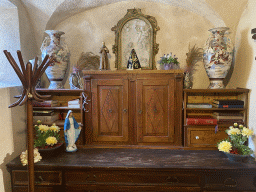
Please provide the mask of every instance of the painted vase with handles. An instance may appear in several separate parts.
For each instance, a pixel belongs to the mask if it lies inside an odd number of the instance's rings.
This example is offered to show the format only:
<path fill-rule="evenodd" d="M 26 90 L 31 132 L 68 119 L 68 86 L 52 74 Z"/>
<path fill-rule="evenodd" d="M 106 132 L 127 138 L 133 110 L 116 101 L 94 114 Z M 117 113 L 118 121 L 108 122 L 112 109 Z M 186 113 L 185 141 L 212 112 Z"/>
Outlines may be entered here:
<path fill-rule="evenodd" d="M 203 59 L 206 72 L 210 80 L 210 84 L 208 88 L 212 89 L 225 88 L 223 81 L 225 78 L 230 69 L 232 63 L 233 53 L 233 46 L 229 37 L 228 32 L 229 28 L 227 27 L 218 27 L 220 28 L 215 28 L 208 30 L 212 33 L 211 35 L 208 39 L 205 46 L 204 51 Z"/>
<path fill-rule="evenodd" d="M 70 52 L 68 48 L 66 43 L 62 40 L 61 39 L 61 35 L 65 34 L 64 32 L 55 30 L 46 30 L 45 33 L 47 33 L 50 37 L 46 37 L 42 44 L 41 48 L 42 56 L 41 54 L 42 59 L 42 61 L 47 54 L 49 55 L 49 56 L 54 58 L 54 62 L 47 68 L 45 72 L 50 82 L 48 89 L 64 89 L 64 85 L 63 87 L 64 82 L 62 82 L 65 77 L 70 64 Z"/>

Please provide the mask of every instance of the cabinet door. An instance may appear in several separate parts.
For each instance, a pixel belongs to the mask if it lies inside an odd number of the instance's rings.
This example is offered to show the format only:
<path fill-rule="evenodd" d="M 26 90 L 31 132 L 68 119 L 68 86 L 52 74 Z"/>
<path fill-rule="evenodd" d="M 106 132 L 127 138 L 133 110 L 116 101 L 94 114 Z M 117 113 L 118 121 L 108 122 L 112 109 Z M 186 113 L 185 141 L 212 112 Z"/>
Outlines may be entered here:
<path fill-rule="evenodd" d="M 93 109 L 92 113 L 93 135 L 93 142 L 124 142 L 128 141 L 128 84 L 128 80 L 110 79 L 104 80 L 100 80 L 92 79 L 92 109 Z"/>
<path fill-rule="evenodd" d="M 137 112 L 136 110 L 137 117 L 137 121 L 138 143 L 150 143 L 154 142 L 159 143 L 174 143 L 174 79 L 170 79 L 160 80 L 137 80 Z"/>

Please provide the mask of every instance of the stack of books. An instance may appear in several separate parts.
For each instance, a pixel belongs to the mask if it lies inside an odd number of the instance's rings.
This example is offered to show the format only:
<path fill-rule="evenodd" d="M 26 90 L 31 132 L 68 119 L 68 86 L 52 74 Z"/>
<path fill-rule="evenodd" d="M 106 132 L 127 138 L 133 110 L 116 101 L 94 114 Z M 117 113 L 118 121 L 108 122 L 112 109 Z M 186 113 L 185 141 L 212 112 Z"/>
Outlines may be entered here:
<path fill-rule="evenodd" d="M 33 100 L 32 103 L 33 107 L 54 107 L 58 106 L 58 101 L 56 100 L 45 100 L 47 101 L 40 102 Z"/>
<path fill-rule="evenodd" d="M 186 118 L 187 125 L 217 125 L 217 119 L 216 119 L 211 116 L 188 116 L 187 120 Z"/>
<path fill-rule="evenodd" d="M 234 123 L 243 124 L 244 122 L 244 114 L 240 112 L 215 112 L 214 111 L 213 116 L 218 122 L 218 124 L 228 124 L 232 125 Z"/>
<path fill-rule="evenodd" d="M 53 111 L 54 110 L 51 110 L 47 111 L 33 111 L 33 123 L 36 124 L 39 119 L 42 123 L 43 124 L 51 124 L 55 122 L 55 121 L 59 119 L 59 118 L 58 114 Z"/>
<path fill-rule="evenodd" d="M 213 107 L 218 108 L 244 108 L 244 101 L 240 100 L 214 100 L 213 103 Z"/>
<path fill-rule="evenodd" d="M 187 103 L 187 108 L 212 108 L 212 105 L 208 103 Z"/>
<path fill-rule="evenodd" d="M 75 99 L 75 100 L 68 101 L 68 107 L 71 108 L 80 108 L 80 100 L 79 99 Z"/>

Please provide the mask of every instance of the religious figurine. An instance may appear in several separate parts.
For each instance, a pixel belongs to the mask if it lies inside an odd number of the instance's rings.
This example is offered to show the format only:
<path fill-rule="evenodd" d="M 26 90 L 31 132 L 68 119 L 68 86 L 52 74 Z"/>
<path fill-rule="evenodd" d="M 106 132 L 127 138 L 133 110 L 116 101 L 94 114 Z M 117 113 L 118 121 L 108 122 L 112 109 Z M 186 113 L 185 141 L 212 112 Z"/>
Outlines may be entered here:
<path fill-rule="evenodd" d="M 77 148 L 75 143 L 77 140 L 80 134 L 81 130 L 81 128 L 75 119 L 73 115 L 72 110 L 69 110 L 65 119 L 64 128 L 64 133 L 66 145 L 66 152 L 73 152 L 77 151 Z"/>
<path fill-rule="evenodd" d="M 128 69 L 137 69 L 141 68 L 141 66 L 138 58 L 136 53 L 134 49 L 132 49 L 131 54 L 128 61 L 127 68 Z"/>
<path fill-rule="evenodd" d="M 105 46 L 105 42 L 103 42 L 103 45 L 101 49 L 100 50 L 101 56 L 100 61 L 100 65 L 99 69 L 102 70 L 108 70 L 109 68 L 109 64 L 108 55 L 109 51 L 107 47 Z"/>

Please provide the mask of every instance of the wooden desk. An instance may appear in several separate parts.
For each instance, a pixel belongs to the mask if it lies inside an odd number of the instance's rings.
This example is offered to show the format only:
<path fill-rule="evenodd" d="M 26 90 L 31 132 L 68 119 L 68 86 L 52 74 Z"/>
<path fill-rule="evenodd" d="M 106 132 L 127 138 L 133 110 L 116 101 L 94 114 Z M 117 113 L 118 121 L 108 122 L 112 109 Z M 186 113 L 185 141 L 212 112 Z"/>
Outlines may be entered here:
<path fill-rule="evenodd" d="M 158 149 L 111 149 L 90 148 L 86 149 L 80 149 L 75 153 L 62 153 L 55 157 L 49 158 L 45 158 L 40 162 L 35 164 L 35 171 L 36 191 L 72 191 L 76 192 L 87 191 L 179 191 L 256 191 L 256 165 L 253 159 L 246 163 L 237 163 L 229 161 L 225 155 L 218 151 L 201 151 Z M 19 157 L 18 157 L 6 165 L 12 176 L 12 180 L 13 192 L 27 191 L 27 176 L 26 167 L 21 165 Z"/>

